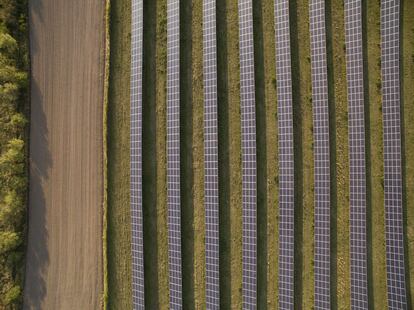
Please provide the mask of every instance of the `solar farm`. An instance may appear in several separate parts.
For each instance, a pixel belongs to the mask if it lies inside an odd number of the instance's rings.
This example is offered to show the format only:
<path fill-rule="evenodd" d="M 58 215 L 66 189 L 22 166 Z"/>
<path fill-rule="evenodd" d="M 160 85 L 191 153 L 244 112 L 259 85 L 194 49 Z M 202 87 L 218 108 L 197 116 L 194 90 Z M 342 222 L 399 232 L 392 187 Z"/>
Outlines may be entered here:
<path fill-rule="evenodd" d="M 109 125 L 119 130 L 109 140 L 123 132 L 130 140 L 119 140 L 122 151 L 109 156 L 109 242 L 112 255 L 108 256 L 109 308 L 118 309 L 414 309 L 414 155 L 414 63 L 414 2 L 398 0 L 293 0 L 117 0 L 112 5 L 114 21 L 111 25 L 111 66 Z M 115 159 L 128 162 L 129 166 L 110 166 Z M 112 39 L 118 33 L 123 39 Z"/>

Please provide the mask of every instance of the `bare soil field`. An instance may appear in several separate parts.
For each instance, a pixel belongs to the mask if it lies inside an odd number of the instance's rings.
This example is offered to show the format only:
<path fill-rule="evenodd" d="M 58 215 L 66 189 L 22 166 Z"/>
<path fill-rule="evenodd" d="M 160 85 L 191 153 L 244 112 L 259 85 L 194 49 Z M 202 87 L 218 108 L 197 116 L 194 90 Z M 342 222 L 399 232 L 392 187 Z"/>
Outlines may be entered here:
<path fill-rule="evenodd" d="M 103 292 L 102 227 L 103 201 L 103 128 L 104 24 L 105 0 L 82 1 L 78 0 L 30 0 L 30 5 L 31 91 L 30 176 L 28 247 L 24 299 L 24 309 L 97 309 L 101 307 Z"/>

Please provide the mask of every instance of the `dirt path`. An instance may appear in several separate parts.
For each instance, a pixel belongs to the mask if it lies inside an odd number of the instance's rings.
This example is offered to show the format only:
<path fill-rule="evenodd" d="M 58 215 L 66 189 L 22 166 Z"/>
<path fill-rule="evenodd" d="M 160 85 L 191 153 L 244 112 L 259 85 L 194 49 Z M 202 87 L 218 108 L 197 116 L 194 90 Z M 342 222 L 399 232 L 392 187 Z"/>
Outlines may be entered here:
<path fill-rule="evenodd" d="M 24 309 L 98 309 L 101 303 L 103 287 L 102 256 L 102 196 L 103 192 L 102 155 L 103 52 L 104 44 L 104 0 L 82 0 L 30 0 L 30 9 L 32 80 L 31 96 L 32 100 L 30 157 L 29 231 L 24 304 Z"/>

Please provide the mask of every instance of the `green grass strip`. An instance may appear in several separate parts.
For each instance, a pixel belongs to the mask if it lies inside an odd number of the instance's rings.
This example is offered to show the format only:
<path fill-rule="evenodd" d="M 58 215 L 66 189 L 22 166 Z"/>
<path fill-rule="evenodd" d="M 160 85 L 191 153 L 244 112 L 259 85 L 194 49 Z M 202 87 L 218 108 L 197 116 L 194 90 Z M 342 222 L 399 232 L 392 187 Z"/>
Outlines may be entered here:
<path fill-rule="evenodd" d="M 158 258 L 157 256 L 158 270 L 157 278 L 158 284 L 158 301 L 159 309 L 169 309 L 168 250 L 167 200 L 166 157 L 166 92 L 167 70 L 167 0 L 156 0 L 156 46 L 155 50 L 156 94 L 156 136 L 156 153 L 155 155 L 157 163 L 156 168 L 156 183 L 157 201 L 156 205 L 157 213 L 157 236 Z"/>
<path fill-rule="evenodd" d="M 142 155 L 143 167 L 142 171 L 143 209 L 144 259 L 145 281 L 145 302 L 146 308 L 155 309 L 159 307 L 159 269 L 160 263 L 158 257 L 159 252 L 158 228 L 158 217 L 159 211 L 157 208 L 157 166 L 158 162 L 157 151 L 157 113 L 156 94 L 157 86 L 156 81 L 158 75 L 156 57 L 157 38 L 156 34 L 157 24 L 157 1 L 144 1 L 144 25 L 143 42 L 144 46 L 143 57 L 143 85 L 142 128 Z"/>
<path fill-rule="evenodd" d="M 110 31 L 111 35 L 110 46 L 111 51 L 110 60 L 108 103 L 108 140 L 107 144 L 108 150 L 108 214 L 107 223 L 108 227 L 107 238 L 108 268 L 108 309 L 127 309 L 132 307 L 131 286 L 131 252 L 130 242 L 131 238 L 130 225 L 129 182 L 129 149 L 130 145 L 129 132 L 129 115 L 130 43 L 130 1 L 124 0 L 112 0 L 110 14 Z"/>
<path fill-rule="evenodd" d="M 383 152 L 381 98 L 380 35 L 380 3 L 376 0 L 368 0 L 365 5 L 366 19 L 365 35 L 367 39 L 366 48 L 367 52 L 366 59 L 367 64 L 366 69 L 366 74 L 368 81 L 368 86 L 366 90 L 366 97 L 368 100 L 366 113 L 368 118 L 367 123 L 367 157 L 368 195 L 369 211 L 367 219 L 371 226 L 368 231 L 369 259 L 369 276 L 370 306 L 376 309 L 385 309 L 387 302 L 386 277 L 385 244 L 384 198 L 383 179 Z"/>
<path fill-rule="evenodd" d="M 108 254 L 107 245 L 108 223 L 108 151 L 107 147 L 108 127 L 107 119 L 108 105 L 109 78 L 110 68 L 110 22 L 111 2 L 110 0 L 106 0 L 105 7 L 105 42 L 104 59 L 105 63 L 104 74 L 104 92 L 103 99 L 104 97 L 103 108 L 103 181 L 104 185 L 103 196 L 103 237 L 102 241 L 103 247 L 103 288 L 102 307 L 106 310 L 108 305 Z"/>
<path fill-rule="evenodd" d="M 403 154 L 405 154 L 404 160 L 403 173 L 405 181 L 404 201 L 405 213 L 405 222 L 404 220 L 406 239 L 406 249 L 405 253 L 406 261 L 408 309 L 412 308 L 414 304 L 414 190 L 414 123 L 414 52 L 414 13 L 414 1 L 402 0 L 402 14 L 402 66 L 401 70 L 402 78 L 403 128 Z"/>
<path fill-rule="evenodd" d="M 332 307 L 336 309 L 350 309 L 350 263 L 349 214 L 349 169 L 348 146 L 348 106 L 347 101 L 346 78 L 345 34 L 344 25 L 344 12 L 343 1 L 327 1 L 327 31 L 328 53 L 327 57 L 328 61 L 330 106 L 330 116 L 331 126 L 330 130 L 331 146 L 331 181 L 332 187 L 331 196 L 331 246 L 332 250 L 331 263 L 331 285 Z"/>
<path fill-rule="evenodd" d="M 193 196 L 194 218 L 193 224 L 194 234 L 194 272 L 193 276 L 194 280 L 194 303 L 195 309 L 201 309 L 205 307 L 205 220 L 204 197 L 204 142 L 203 121 L 204 105 L 203 84 L 203 31 L 202 27 L 203 5 L 203 0 L 192 0 L 192 96 L 193 108 L 192 112 L 193 128 L 192 141 L 193 163 L 192 167 L 193 171 Z"/>
<path fill-rule="evenodd" d="M 314 302 L 314 270 L 313 266 L 314 256 L 314 185 L 313 142 L 313 130 L 312 107 L 310 51 L 309 16 L 309 0 L 296 0 L 291 2 L 290 9 L 291 13 L 292 55 L 292 80 L 294 92 L 294 109 L 295 125 L 294 132 L 295 146 L 295 154 L 297 162 L 295 166 L 297 175 L 295 179 L 297 194 L 296 198 L 295 223 L 296 230 L 295 243 L 296 250 L 295 257 L 295 290 L 295 300 L 299 308 L 312 309 Z"/>
<path fill-rule="evenodd" d="M 268 178 L 267 151 L 268 146 L 276 147 L 277 136 L 270 136 L 267 129 L 270 125 L 276 127 L 274 120 L 268 126 L 266 113 L 268 104 L 276 108 L 276 97 L 270 98 L 266 98 L 266 83 L 274 77 L 275 65 L 265 66 L 265 59 L 275 62 L 274 47 L 274 34 L 269 37 L 264 35 L 264 26 L 266 22 L 272 27 L 273 23 L 272 20 L 266 20 L 263 11 L 265 3 L 263 0 L 253 1 L 253 16 L 255 75 L 256 122 L 257 140 L 256 142 L 257 154 L 257 244 L 257 306 L 260 310 L 266 308 L 267 304 L 268 283 L 267 279 L 269 266 L 268 263 L 268 241 L 267 226 L 268 220 L 267 216 L 269 207 L 277 210 L 277 205 L 268 205 L 268 192 L 267 183 Z M 268 7 L 272 13 L 273 6 L 269 0 Z M 278 168 L 275 165 L 273 172 Z M 273 270 L 278 268 L 271 268 Z"/>

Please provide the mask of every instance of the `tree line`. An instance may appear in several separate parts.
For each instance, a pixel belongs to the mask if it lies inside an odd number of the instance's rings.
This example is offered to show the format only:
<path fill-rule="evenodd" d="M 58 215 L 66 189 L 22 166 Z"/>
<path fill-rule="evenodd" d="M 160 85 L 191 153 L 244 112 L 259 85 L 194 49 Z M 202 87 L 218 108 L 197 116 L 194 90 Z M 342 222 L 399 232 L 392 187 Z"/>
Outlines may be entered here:
<path fill-rule="evenodd" d="M 27 147 L 28 139 L 28 126 L 27 116 L 29 115 L 28 74 L 29 63 L 28 44 L 27 0 L 0 0 L 0 309 L 18 309 L 21 305 L 23 288 L 26 224 L 26 212 L 28 185 L 28 151 Z"/>

